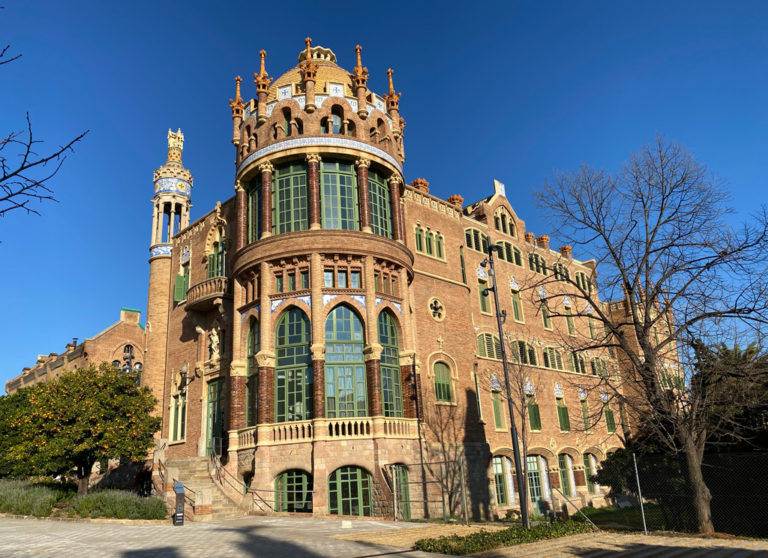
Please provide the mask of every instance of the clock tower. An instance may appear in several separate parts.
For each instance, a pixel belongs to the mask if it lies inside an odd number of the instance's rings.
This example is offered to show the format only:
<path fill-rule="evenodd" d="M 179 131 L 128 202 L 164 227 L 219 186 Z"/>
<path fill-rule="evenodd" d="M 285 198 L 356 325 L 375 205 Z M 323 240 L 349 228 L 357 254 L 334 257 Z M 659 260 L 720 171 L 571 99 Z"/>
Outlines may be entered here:
<path fill-rule="evenodd" d="M 171 295 L 171 267 L 172 239 L 175 234 L 189 225 L 190 198 L 193 180 L 190 172 L 182 166 L 183 134 L 180 129 L 176 133 L 168 130 L 168 151 L 166 163 L 154 171 L 154 180 L 153 213 L 149 260 L 150 270 L 147 308 L 145 368 L 141 382 L 151 388 L 160 405 L 162 405 L 165 370 L 168 321 L 168 311 Z"/>

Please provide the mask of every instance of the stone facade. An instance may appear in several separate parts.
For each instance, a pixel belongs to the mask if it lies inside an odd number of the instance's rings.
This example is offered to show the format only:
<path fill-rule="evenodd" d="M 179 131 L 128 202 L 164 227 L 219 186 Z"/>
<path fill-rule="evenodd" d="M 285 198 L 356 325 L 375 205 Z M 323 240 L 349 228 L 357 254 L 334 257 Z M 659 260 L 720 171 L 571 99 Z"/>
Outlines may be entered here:
<path fill-rule="evenodd" d="M 11 394 L 22 387 L 27 387 L 39 382 L 55 378 L 67 371 L 87 367 L 93 364 L 97 366 L 103 362 L 109 362 L 121 369 L 127 364 L 134 370 L 143 371 L 145 358 L 144 353 L 145 331 L 140 322 L 140 311 L 128 308 L 121 308 L 120 320 L 99 333 L 79 344 L 76 339 L 66 345 L 66 350 L 60 354 L 39 355 L 35 366 L 24 369 L 22 373 L 6 383 L 6 393 Z"/>
<path fill-rule="evenodd" d="M 604 386 L 618 373 L 617 363 L 605 350 L 584 351 L 581 368 L 568 348 L 594 335 L 586 309 L 574 290 L 572 318 L 545 318 L 548 295 L 570 293 L 574 281 L 551 281 L 553 268 L 591 283 L 596 272 L 594 262 L 574 260 L 569 247 L 551 251 L 548 236 L 528 233 L 497 181 L 490 196 L 465 207 L 459 194 L 443 200 L 429 194 L 429 182 L 420 178 L 405 184 L 403 126 L 390 69 L 388 94 L 378 95 L 367 88 L 368 73 L 357 47 L 357 64 L 350 73 L 337 66 L 335 54 L 308 41 L 296 67 L 274 81 L 267 75 L 264 50 L 255 80 L 257 98 L 245 102 L 237 77 L 235 99 L 230 101 L 236 157 L 235 195 L 190 224 L 188 214 L 192 176 L 181 164 L 182 134 L 169 133 L 169 160 L 155 172 L 148 315 L 146 384 L 159 396 L 168 458 L 219 454 L 229 470 L 278 511 L 311 511 L 316 514 L 391 516 L 395 489 L 411 503 L 406 513 L 414 517 L 434 515 L 445 497 L 448 513 L 461 513 L 464 485 L 469 515 L 487 518 L 519 506 L 518 489 L 513 479 L 510 430 L 500 345 L 506 347 L 514 401 L 525 395 L 530 404 L 516 420 L 538 415 L 537 424 L 517 422 L 533 461 L 529 472 L 536 511 L 560 510 L 566 501 L 552 488 L 560 488 L 576 505 L 604 502 L 600 489 L 587 482 L 585 472 L 622 444 L 614 425 L 608 426 L 602 410 L 612 405 Z M 489 238 L 502 244 L 494 265 L 499 306 L 507 315 L 500 344 L 492 297 L 482 293 L 492 285 L 485 246 Z M 178 177 L 186 190 L 158 181 Z"/>

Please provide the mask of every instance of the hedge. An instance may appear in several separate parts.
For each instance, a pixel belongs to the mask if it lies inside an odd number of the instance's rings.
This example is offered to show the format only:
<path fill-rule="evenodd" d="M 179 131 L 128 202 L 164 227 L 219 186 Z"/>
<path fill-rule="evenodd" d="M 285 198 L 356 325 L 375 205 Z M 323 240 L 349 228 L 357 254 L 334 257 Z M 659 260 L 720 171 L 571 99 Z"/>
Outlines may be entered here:
<path fill-rule="evenodd" d="M 427 552 L 455 555 L 466 555 L 502 547 L 555 538 L 592 531 L 594 527 L 584 522 L 569 521 L 559 522 L 537 525 L 528 530 L 521 526 L 517 526 L 495 531 L 483 531 L 464 536 L 453 535 L 446 537 L 419 539 L 414 545 L 414 549 Z"/>
<path fill-rule="evenodd" d="M 135 494 L 116 490 L 106 490 L 102 491 L 95 491 L 85 495 L 75 497 L 72 503 L 78 514 L 82 517 L 96 518 L 100 517 L 124 519 L 164 519 L 167 514 L 165 503 L 161 499 L 152 497 L 141 497 Z"/>

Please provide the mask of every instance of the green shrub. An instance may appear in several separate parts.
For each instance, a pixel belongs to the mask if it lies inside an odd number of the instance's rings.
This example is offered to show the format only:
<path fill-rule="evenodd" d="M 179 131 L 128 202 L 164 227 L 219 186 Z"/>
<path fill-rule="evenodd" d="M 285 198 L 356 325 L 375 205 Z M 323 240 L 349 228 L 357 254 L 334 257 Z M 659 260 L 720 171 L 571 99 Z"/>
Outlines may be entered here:
<path fill-rule="evenodd" d="M 161 499 L 152 497 L 148 498 L 138 496 L 132 493 L 115 490 L 107 490 L 103 491 L 96 491 L 86 495 L 76 496 L 73 502 L 74 508 L 81 517 L 88 517 L 95 518 L 100 517 L 124 519 L 164 519 L 167 514 L 165 504 Z"/>
<path fill-rule="evenodd" d="M 533 526 L 530 530 L 517 526 L 495 531 L 482 531 L 464 536 L 452 536 L 417 540 L 413 548 L 421 551 L 455 555 L 462 555 L 471 554 L 505 546 L 509 546 L 566 536 L 574 534 L 588 532 L 593 529 L 589 524 L 570 521 L 551 523 Z"/>
<path fill-rule="evenodd" d="M 1 480 L 0 485 L 0 512 L 21 515 L 32 515 L 38 517 L 46 517 L 51 515 L 54 504 L 71 498 L 72 492 L 70 487 L 51 481 L 47 481 L 43 483 L 36 483 L 20 480 Z"/>

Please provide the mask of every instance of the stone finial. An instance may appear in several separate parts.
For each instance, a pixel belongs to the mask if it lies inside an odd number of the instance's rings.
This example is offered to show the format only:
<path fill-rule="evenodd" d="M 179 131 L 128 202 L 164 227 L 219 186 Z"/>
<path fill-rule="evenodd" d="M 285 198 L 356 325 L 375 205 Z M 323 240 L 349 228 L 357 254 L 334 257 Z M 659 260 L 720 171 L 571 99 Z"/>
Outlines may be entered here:
<path fill-rule="evenodd" d="M 572 251 L 572 247 L 569 245 L 564 245 L 559 248 L 560 254 L 561 252 L 562 257 L 570 259 L 571 257 Z"/>
<path fill-rule="evenodd" d="M 175 133 L 169 129 L 167 138 L 168 142 L 168 150 L 167 163 L 172 163 L 170 162 L 181 164 L 184 139 L 183 134 L 180 129 Z"/>
<path fill-rule="evenodd" d="M 232 111 L 232 115 L 233 119 L 237 117 L 243 117 L 243 100 L 241 96 L 241 90 L 240 85 L 243 79 L 239 76 L 236 76 L 235 80 L 236 84 L 236 92 L 235 99 L 230 99 L 229 103 Z"/>
<path fill-rule="evenodd" d="M 310 37 L 305 37 L 306 53 L 306 60 L 304 64 L 302 69 L 304 78 L 305 81 L 314 80 L 316 76 L 317 69 L 317 65 L 313 63 L 312 58 L 312 53 L 311 49 L 312 41 Z"/>
<path fill-rule="evenodd" d="M 390 67 L 387 71 L 389 86 L 389 91 L 385 98 L 387 100 L 388 106 L 391 109 L 397 110 L 399 105 L 399 100 L 401 96 L 401 93 L 396 93 L 393 85 L 392 74 L 393 76 L 393 71 Z"/>
<path fill-rule="evenodd" d="M 460 195 L 456 194 L 450 196 L 447 200 L 448 202 L 461 208 L 463 205 L 464 198 Z"/>
<path fill-rule="evenodd" d="M 411 182 L 411 186 L 417 189 L 426 193 L 429 193 L 429 183 L 426 179 L 422 178 L 417 178 Z"/>
<path fill-rule="evenodd" d="M 532 232 L 526 232 L 524 235 L 525 241 L 528 243 L 533 244 L 535 237 L 534 233 Z"/>
<path fill-rule="evenodd" d="M 273 79 L 269 77 L 265 69 L 265 63 L 266 51 L 262 49 L 259 51 L 260 59 L 260 70 L 258 74 L 254 73 L 254 82 L 259 92 L 266 92 L 266 91 Z"/>
<path fill-rule="evenodd" d="M 355 51 L 356 51 L 357 63 L 353 69 L 353 73 L 351 75 L 355 83 L 356 87 L 365 87 L 369 74 L 367 68 L 362 66 L 361 57 L 362 46 L 356 44 Z"/>
<path fill-rule="evenodd" d="M 542 249 L 548 250 L 549 248 L 550 237 L 548 235 L 544 234 L 545 235 L 540 235 L 536 240 L 536 245 L 540 248 L 544 248 Z"/>

